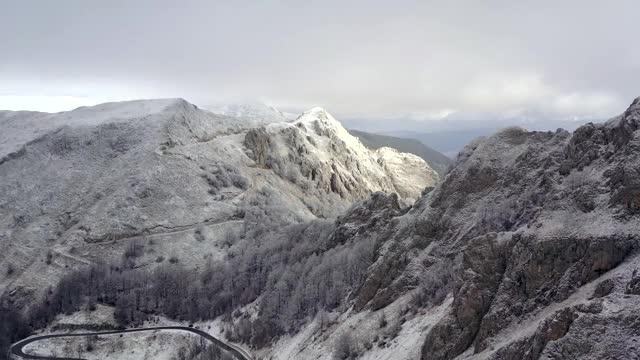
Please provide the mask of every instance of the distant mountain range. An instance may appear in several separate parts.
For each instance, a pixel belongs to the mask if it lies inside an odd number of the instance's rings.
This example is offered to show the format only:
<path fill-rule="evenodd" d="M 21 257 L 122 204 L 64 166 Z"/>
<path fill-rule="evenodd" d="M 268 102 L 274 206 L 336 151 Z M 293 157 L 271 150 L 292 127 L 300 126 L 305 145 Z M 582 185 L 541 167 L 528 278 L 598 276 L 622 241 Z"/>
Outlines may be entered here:
<path fill-rule="evenodd" d="M 399 131 L 385 132 L 384 134 L 388 136 L 416 139 L 423 144 L 427 145 L 434 150 L 445 155 L 450 159 L 454 159 L 459 152 L 472 140 L 484 136 L 488 136 L 497 131 L 497 128 L 481 128 L 477 129 L 457 130 L 448 131 L 434 132 L 404 131 Z"/>
<path fill-rule="evenodd" d="M 370 118 L 346 118 L 344 122 L 345 126 L 352 129 L 365 129 L 369 133 L 379 134 L 402 138 L 416 139 L 431 148 L 445 155 L 450 158 L 454 159 L 467 143 L 479 137 L 489 136 L 502 129 L 510 127 L 521 127 L 530 131 L 554 131 L 559 128 L 572 131 L 578 127 L 589 122 L 601 122 L 606 119 L 594 118 L 566 119 L 556 118 L 548 114 L 534 113 L 528 113 L 515 116 L 506 116 L 501 114 L 460 112 L 451 114 L 441 119 L 432 121 L 427 119 L 419 120 L 410 117 L 402 116 L 395 118 L 374 121 Z"/>
<path fill-rule="evenodd" d="M 410 153 L 418 156 L 425 160 L 429 166 L 433 169 L 442 177 L 446 172 L 449 166 L 453 162 L 452 159 L 446 156 L 440 152 L 426 145 L 428 142 L 417 139 L 415 135 L 423 135 L 407 133 L 406 136 L 395 136 L 376 134 L 366 132 L 352 129 L 348 131 L 353 135 L 357 137 L 367 148 L 374 150 L 383 147 L 390 147 L 398 150 L 402 152 Z"/>

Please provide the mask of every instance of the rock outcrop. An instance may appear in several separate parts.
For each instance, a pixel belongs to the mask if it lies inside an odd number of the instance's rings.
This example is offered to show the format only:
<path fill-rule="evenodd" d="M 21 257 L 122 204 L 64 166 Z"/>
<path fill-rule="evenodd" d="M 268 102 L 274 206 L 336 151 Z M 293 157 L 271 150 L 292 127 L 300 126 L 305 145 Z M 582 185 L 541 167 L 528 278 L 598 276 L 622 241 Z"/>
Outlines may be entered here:
<path fill-rule="evenodd" d="M 488 138 L 480 139 L 468 145 L 459 155 L 452 169 L 441 184 L 420 199 L 408 213 L 397 217 L 385 231 L 389 234 L 365 282 L 376 285 L 366 286 L 355 296 L 356 309 L 378 309 L 391 303 L 419 285 L 421 278 L 439 276 L 432 272 L 443 267 L 424 266 L 424 262 L 455 264 L 455 282 L 451 289 L 453 300 L 447 314 L 428 330 L 422 350 L 422 359 L 484 358 L 501 359 L 576 358 L 596 358 L 607 349 L 634 347 L 635 334 L 590 345 L 591 350 L 576 345 L 590 338 L 590 334 L 603 326 L 615 333 L 623 333 L 636 319 L 626 307 L 640 304 L 635 298 L 640 281 L 633 271 L 640 263 L 637 253 L 640 243 L 640 221 L 638 217 L 640 152 L 640 99 L 636 99 L 623 114 L 603 124 L 586 124 L 572 134 L 563 130 L 552 132 L 530 132 L 517 128 L 506 129 Z M 629 279 L 618 287 L 611 274 Z M 623 315 L 614 315 L 619 307 L 624 306 Z"/>
<path fill-rule="evenodd" d="M 402 153 L 390 148 L 383 148 L 373 151 L 368 149 L 329 114 L 321 108 L 315 108 L 302 114 L 296 121 L 289 123 L 273 123 L 261 128 L 251 130 L 246 134 L 244 143 L 257 165 L 271 169 L 284 178 L 312 193 L 323 194 L 336 194 L 342 199 L 350 202 L 367 197 L 373 190 L 399 194 L 401 203 L 408 206 L 418 198 L 425 187 L 435 185 L 439 179 L 438 174 L 427 165 L 425 161 L 415 155 Z"/>

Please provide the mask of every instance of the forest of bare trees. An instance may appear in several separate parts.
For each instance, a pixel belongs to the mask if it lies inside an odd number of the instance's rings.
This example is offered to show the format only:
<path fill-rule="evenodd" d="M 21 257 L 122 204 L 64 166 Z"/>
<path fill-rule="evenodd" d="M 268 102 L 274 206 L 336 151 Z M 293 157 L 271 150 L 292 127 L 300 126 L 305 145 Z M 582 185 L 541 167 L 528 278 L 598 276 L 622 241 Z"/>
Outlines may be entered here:
<path fill-rule="evenodd" d="M 0 359 L 5 359 L 9 347 L 12 343 L 29 335 L 30 329 L 27 325 L 27 321 L 22 316 L 20 312 L 10 304 L 4 302 L 0 304 Z"/>
<path fill-rule="evenodd" d="M 283 334 L 296 332 L 305 320 L 316 315 L 318 311 L 330 311 L 343 306 L 350 293 L 363 283 L 367 269 L 374 259 L 374 240 L 333 245 L 330 238 L 335 225 L 332 221 L 319 220 L 281 227 L 265 222 L 261 215 L 248 212 L 245 219 L 251 225 L 234 242 L 226 260 L 222 262 L 209 262 L 203 270 L 197 271 L 183 263 L 164 263 L 151 269 L 130 266 L 132 257 L 125 256 L 117 263 L 95 265 L 66 275 L 56 287 L 49 289 L 44 300 L 31 310 L 29 318 L 32 326 L 41 327 L 50 322 L 56 314 L 73 312 L 96 302 L 114 306 L 116 319 L 121 326 L 140 325 L 150 314 L 161 314 L 170 318 L 190 322 L 213 318 L 223 315 L 228 324 L 227 337 L 260 347 Z M 243 306 L 257 302 L 258 316 L 241 312 Z M 126 251 L 135 255 L 137 244 L 132 244 Z"/>

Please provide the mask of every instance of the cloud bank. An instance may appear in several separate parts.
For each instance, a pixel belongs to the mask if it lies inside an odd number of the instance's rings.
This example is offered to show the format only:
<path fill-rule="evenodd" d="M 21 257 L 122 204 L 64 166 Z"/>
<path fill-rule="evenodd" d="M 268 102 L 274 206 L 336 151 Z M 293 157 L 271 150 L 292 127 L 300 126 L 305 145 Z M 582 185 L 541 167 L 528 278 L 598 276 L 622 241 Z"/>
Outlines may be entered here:
<path fill-rule="evenodd" d="M 215 101 L 263 101 L 292 112 L 313 106 L 324 106 L 339 117 L 377 120 L 409 118 L 425 121 L 426 126 L 452 114 L 480 113 L 506 117 L 535 113 L 550 119 L 606 118 L 622 111 L 631 99 L 639 95 L 640 47 L 634 45 L 640 3 L 633 1 L 447 1 L 232 1 L 124 1 L 92 2 L 73 0 L 61 2 L 25 0 L 5 4 L 0 15 L 0 107 L 59 111 L 76 104 L 87 105 L 105 100 L 163 97 L 182 97 L 199 104 Z"/>

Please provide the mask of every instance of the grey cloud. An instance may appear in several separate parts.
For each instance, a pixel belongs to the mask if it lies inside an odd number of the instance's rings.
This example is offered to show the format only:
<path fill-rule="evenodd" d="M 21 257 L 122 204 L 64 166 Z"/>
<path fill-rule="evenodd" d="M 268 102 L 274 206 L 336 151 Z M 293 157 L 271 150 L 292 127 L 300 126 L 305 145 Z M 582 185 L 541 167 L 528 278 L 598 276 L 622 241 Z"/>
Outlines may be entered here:
<path fill-rule="evenodd" d="M 634 1 L 371 1 L 77 1 L 26 1 L 5 2 L 0 13 L 0 95 L 59 95 L 109 99 L 180 96 L 201 104 L 213 99 L 261 99 L 278 106 L 296 110 L 319 104 L 340 117 L 368 119 L 403 118 L 410 114 L 473 113 L 497 114 L 508 117 L 518 113 L 539 112 L 550 118 L 605 117 L 620 111 L 637 93 L 637 80 L 640 73 L 640 48 L 634 45 L 639 4 Z M 427 127 L 433 116 L 425 115 Z"/>

